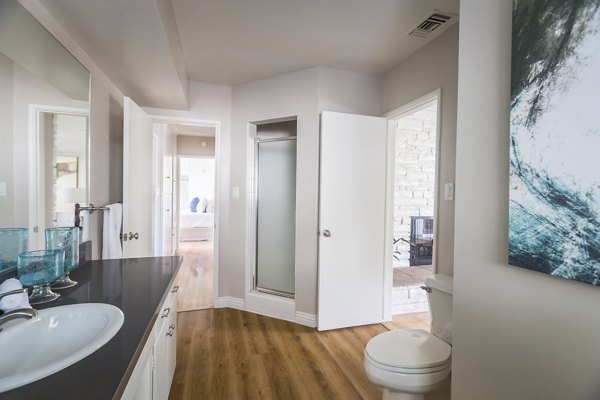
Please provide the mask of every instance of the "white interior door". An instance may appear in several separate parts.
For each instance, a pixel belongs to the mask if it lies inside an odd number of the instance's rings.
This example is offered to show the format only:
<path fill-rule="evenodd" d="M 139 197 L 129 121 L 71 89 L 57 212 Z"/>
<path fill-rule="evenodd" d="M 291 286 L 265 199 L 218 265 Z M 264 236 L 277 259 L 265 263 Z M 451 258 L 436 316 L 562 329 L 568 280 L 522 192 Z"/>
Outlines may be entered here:
<path fill-rule="evenodd" d="M 175 235 L 174 230 L 174 214 L 175 216 L 173 185 L 175 181 L 173 163 L 176 144 L 175 138 L 167 124 L 163 124 L 162 147 L 162 163 L 161 180 L 162 184 L 161 193 L 161 199 L 162 237 L 163 247 L 161 255 L 169 256 L 174 254 L 174 239 Z"/>
<path fill-rule="evenodd" d="M 153 256 L 153 167 L 153 130 L 152 119 L 136 104 L 130 98 L 124 97 L 124 149 L 123 172 L 123 237 L 127 236 L 127 240 L 123 239 L 123 254 L 125 258 Z"/>
<path fill-rule="evenodd" d="M 384 299 L 386 171 L 386 120 L 381 118 L 331 112 L 323 112 L 321 118 L 320 191 L 319 206 L 319 246 L 318 329 L 323 330 L 377 323 L 383 321 Z"/>

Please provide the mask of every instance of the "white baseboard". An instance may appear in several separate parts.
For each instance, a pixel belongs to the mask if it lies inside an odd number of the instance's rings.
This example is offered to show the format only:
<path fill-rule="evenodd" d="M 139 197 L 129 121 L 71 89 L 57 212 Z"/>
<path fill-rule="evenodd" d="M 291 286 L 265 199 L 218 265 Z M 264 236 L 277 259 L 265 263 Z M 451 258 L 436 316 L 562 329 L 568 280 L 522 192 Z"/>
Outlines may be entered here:
<path fill-rule="evenodd" d="M 228 296 L 224 296 L 222 297 L 218 297 L 216 302 L 215 304 L 215 308 L 231 308 L 241 310 L 245 310 L 245 303 L 243 299 Z"/>
<path fill-rule="evenodd" d="M 247 311 L 266 316 L 289 321 L 295 322 L 295 300 L 283 297 L 261 293 L 256 291 L 252 291 L 248 293 L 247 292 L 245 306 Z"/>
<path fill-rule="evenodd" d="M 316 315 L 298 311 L 296 311 L 295 319 L 295 323 L 314 328 L 317 326 L 317 319 Z"/>
<path fill-rule="evenodd" d="M 247 296 L 246 300 L 234 297 L 226 296 L 218 297 L 215 303 L 215 308 L 231 308 L 254 313 L 288 321 L 313 328 L 317 326 L 317 315 L 298 311 L 295 311 L 295 300 L 257 292 L 250 292 Z"/>

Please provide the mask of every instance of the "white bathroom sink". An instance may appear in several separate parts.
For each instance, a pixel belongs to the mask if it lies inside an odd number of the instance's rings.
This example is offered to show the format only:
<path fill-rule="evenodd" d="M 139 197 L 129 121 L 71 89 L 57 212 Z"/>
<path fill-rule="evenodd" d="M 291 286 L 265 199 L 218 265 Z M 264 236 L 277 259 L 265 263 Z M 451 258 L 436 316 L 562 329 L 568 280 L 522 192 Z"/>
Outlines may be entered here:
<path fill-rule="evenodd" d="M 3 325 L 0 334 L 0 393 L 35 381 L 59 371 L 91 354 L 109 341 L 120 329 L 124 320 L 123 312 L 118 308 L 108 304 L 94 303 L 86 303 L 49 308 L 39 311 L 39 315 L 29 320 L 15 320 Z"/>

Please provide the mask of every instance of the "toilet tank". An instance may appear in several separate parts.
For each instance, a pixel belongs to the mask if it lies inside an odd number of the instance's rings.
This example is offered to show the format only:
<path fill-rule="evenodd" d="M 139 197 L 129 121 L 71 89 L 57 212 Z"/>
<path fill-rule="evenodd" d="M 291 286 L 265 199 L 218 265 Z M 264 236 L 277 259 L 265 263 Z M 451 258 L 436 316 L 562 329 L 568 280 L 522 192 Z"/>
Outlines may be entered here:
<path fill-rule="evenodd" d="M 426 278 L 424 282 L 427 292 L 429 307 L 431 314 L 431 333 L 450 344 L 452 344 L 452 320 L 453 316 L 452 312 L 453 302 L 453 278 L 445 275 L 437 274 Z"/>

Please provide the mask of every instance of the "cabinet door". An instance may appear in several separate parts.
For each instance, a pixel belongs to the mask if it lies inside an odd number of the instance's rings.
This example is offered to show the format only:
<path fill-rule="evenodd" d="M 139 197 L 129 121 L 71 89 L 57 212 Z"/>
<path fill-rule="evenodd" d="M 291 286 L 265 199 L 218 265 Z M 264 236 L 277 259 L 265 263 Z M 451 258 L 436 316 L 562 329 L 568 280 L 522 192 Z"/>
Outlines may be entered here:
<path fill-rule="evenodd" d="M 153 400 L 167 400 L 169 395 L 170 386 L 170 382 L 168 374 L 168 360 L 167 362 L 168 345 L 167 338 L 168 328 L 168 324 L 162 324 L 162 328 L 159 332 L 154 347 L 154 358 L 153 381 Z"/>
<path fill-rule="evenodd" d="M 167 342 L 167 364 L 169 380 L 168 381 L 170 387 L 174 375 L 176 364 L 176 346 L 177 338 L 176 340 L 177 326 L 177 293 L 174 294 L 171 304 L 171 311 L 168 322 L 167 333 L 171 334 L 166 336 Z"/>
<path fill-rule="evenodd" d="M 152 399 L 153 383 L 153 342 L 149 340 L 144 347 L 127 385 L 120 400 L 147 400 Z M 149 336 L 154 339 L 155 333 L 155 327 Z"/>
<path fill-rule="evenodd" d="M 170 388 L 174 372 L 176 357 L 176 336 L 175 332 L 177 317 L 177 296 L 173 294 L 167 302 L 169 311 L 167 320 L 163 323 L 159 323 L 160 327 L 155 340 L 154 351 L 153 392 L 153 400 L 167 400 L 169 396 Z"/>

